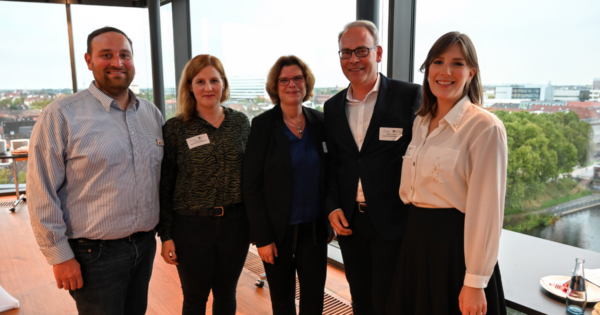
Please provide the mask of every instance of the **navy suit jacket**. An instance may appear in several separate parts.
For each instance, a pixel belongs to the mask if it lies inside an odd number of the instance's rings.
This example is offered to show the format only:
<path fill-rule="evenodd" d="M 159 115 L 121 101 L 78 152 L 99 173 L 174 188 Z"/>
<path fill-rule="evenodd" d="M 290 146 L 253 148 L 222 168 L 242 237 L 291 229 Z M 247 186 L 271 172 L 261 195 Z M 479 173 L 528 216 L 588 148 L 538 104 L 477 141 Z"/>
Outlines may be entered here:
<path fill-rule="evenodd" d="M 355 205 L 359 178 L 361 179 L 365 200 L 368 206 L 368 213 L 378 233 L 385 239 L 397 240 L 402 238 L 406 227 L 407 209 L 399 197 L 400 181 L 403 157 L 412 137 L 412 129 L 416 111 L 420 107 L 422 98 L 420 85 L 389 79 L 380 73 L 380 86 L 374 110 L 362 147 L 359 151 L 349 125 L 346 110 L 346 98 L 348 89 L 344 89 L 326 102 L 324 106 L 327 145 L 329 153 L 328 181 L 325 214 L 329 215 L 332 211 L 341 208 L 346 218 L 350 223 Z M 403 136 L 396 141 L 380 141 L 380 127 L 403 128 Z"/>

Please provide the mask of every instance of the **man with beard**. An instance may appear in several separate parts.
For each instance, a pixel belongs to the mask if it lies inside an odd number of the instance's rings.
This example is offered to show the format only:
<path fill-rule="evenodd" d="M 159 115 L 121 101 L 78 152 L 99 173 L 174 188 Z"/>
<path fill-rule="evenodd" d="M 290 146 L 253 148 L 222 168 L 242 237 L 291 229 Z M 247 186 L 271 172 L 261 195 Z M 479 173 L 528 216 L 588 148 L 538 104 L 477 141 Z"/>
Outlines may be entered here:
<path fill-rule="evenodd" d="M 80 314 L 145 314 L 147 306 L 148 290 L 156 248 L 154 229 L 158 221 L 159 211 L 158 189 L 161 161 L 163 154 L 162 115 L 151 102 L 139 98 L 128 88 L 135 75 L 132 42 L 122 31 L 110 26 L 92 32 L 88 38 L 85 59 L 95 79 L 87 89 L 55 101 L 46 107 L 34 127 L 31 137 L 27 181 L 29 208 L 34 233 L 41 250 L 53 268 L 58 288 L 68 290 L 75 301 Z"/>

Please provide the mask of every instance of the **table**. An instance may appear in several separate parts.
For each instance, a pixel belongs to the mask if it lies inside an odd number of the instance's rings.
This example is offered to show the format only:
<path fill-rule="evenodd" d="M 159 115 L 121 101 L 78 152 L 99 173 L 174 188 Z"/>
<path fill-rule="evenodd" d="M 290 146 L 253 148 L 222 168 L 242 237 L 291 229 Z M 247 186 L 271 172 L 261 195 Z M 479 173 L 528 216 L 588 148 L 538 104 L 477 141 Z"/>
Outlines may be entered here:
<path fill-rule="evenodd" d="M 13 170 L 15 185 L 15 190 L 17 199 L 13 204 L 9 211 L 13 212 L 16 211 L 16 208 L 21 202 L 26 201 L 26 197 L 24 194 L 20 196 L 18 180 L 18 175 L 16 167 L 16 161 L 26 161 L 28 158 L 28 153 L 18 154 L 13 154 L 9 152 L 4 153 L 0 153 L 0 159 L 13 159 Z"/>
<path fill-rule="evenodd" d="M 540 278 L 550 275 L 565 275 L 570 276 L 575 264 L 575 257 L 585 257 L 585 268 L 590 269 L 600 268 L 600 253 L 590 251 L 526 235 L 503 229 L 500 244 L 499 255 L 498 259 L 507 306 L 527 314 L 565 314 L 566 307 L 564 303 L 555 300 L 546 295 L 539 283 Z M 585 314 L 591 314 L 592 308 L 588 306 Z"/>

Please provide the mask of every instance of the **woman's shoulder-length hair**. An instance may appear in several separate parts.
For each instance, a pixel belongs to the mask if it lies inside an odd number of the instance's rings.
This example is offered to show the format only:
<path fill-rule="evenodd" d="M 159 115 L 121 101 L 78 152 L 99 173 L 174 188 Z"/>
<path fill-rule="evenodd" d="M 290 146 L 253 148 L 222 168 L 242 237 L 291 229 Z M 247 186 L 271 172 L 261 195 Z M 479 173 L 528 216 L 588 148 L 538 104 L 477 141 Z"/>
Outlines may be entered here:
<path fill-rule="evenodd" d="M 195 114 L 196 108 L 196 100 L 191 88 L 193 78 L 203 69 L 208 66 L 213 66 L 220 74 L 224 84 L 220 101 L 222 103 L 228 100 L 230 96 L 230 88 L 224 68 L 220 60 L 214 56 L 206 54 L 201 54 L 193 58 L 188 62 L 183 70 L 179 84 L 178 91 L 177 108 L 175 116 L 187 123 Z"/>
<path fill-rule="evenodd" d="M 432 93 L 428 79 L 429 75 L 429 68 L 435 59 L 441 55 L 446 51 L 454 44 L 458 44 L 461 48 L 467 66 L 477 70 L 471 82 L 466 84 L 461 98 L 468 95 L 471 102 L 477 105 L 481 105 L 483 101 L 483 90 L 481 82 L 480 72 L 477 55 L 474 45 L 468 36 L 459 32 L 449 32 L 440 37 L 434 44 L 430 50 L 425 61 L 420 67 L 420 71 L 424 72 L 423 91 L 423 98 L 421 106 L 416 114 L 422 116 L 430 114 L 434 117 L 437 110 L 437 98 Z"/>
<path fill-rule="evenodd" d="M 299 58 L 293 55 L 283 56 L 278 59 L 272 67 L 269 72 L 266 85 L 266 90 L 273 104 L 280 104 L 280 99 L 278 93 L 278 82 L 279 76 L 283 68 L 286 66 L 296 65 L 301 69 L 306 83 L 306 94 L 302 102 L 308 101 L 314 94 L 313 91 L 315 83 L 315 77 L 306 63 L 305 63 Z"/>

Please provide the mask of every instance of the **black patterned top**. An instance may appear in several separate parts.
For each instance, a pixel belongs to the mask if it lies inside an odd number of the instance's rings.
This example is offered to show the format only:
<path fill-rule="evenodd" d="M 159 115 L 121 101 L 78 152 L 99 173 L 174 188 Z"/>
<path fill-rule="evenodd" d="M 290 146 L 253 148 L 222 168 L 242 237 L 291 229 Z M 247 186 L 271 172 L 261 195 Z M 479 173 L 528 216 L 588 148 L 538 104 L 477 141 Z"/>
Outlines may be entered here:
<path fill-rule="evenodd" d="M 160 192 L 160 220 L 156 229 L 163 242 L 171 239 L 172 212 L 181 209 L 201 209 L 218 206 L 223 206 L 242 202 L 241 177 L 242 160 L 250 130 L 250 125 L 247 116 L 242 113 L 228 108 L 224 108 L 225 118 L 218 129 L 203 119 L 197 116 L 193 117 L 188 123 L 184 123 L 180 118 L 173 118 L 167 121 L 163 127 L 164 147 L 164 154 L 161 171 Z M 208 136 L 209 143 L 196 146 L 198 142 L 190 144 L 188 139 L 200 136 L 204 134 Z"/>

